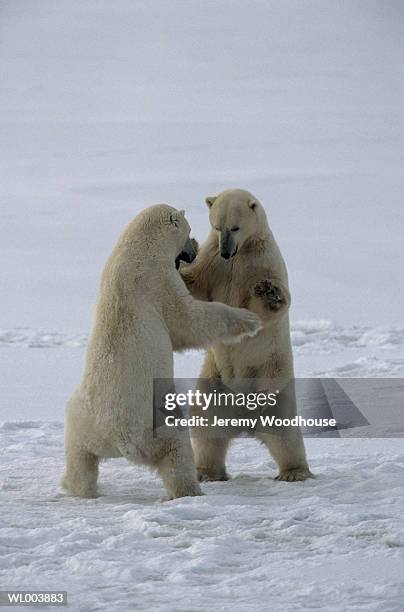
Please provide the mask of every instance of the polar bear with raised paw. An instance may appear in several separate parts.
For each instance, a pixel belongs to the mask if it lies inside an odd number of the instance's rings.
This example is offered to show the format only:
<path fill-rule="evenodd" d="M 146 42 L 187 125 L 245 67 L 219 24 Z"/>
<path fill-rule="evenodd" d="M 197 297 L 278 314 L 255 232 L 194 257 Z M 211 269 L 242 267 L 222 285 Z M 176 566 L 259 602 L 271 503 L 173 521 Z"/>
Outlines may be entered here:
<path fill-rule="evenodd" d="M 173 351 L 207 346 L 218 340 L 234 342 L 257 333 L 262 326 L 257 315 L 247 310 L 233 308 L 222 303 L 197 301 L 188 291 L 178 271 L 180 259 L 191 262 L 195 255 L 189 236 L 190 228 L 183 212 L 164 204 L 145 209 L 129 225 L 121 236 L 108 261 L 102 275 L 93 326 L 88 345 L 83 379 L 67 405 L 65 423 L 65 443 L 66 467 L 62 482 L 64 488 L 80 497 L 96 497 L 99 459 L 123 456 L 134 462 L 158 469 L 170 498 L 200 494 L 189 437 L 178 439 L 153 435 L 153 380 L 173 378 Z"/>
<path fill-rule="evenodd" d="M 268 223 L 264 208 L 256 197 L 247 191 L 239 189 L 229 189 L 216 196 L 206 198 L 211 226 L 211 232 L 192 263 L 181 268 L 183 279 L 194 297 L 203 300 L 215 300 L 234 307 L 244 307 L 259 315 L 265 327 L 255 338 L 247 338 L 234 347 L 219 341 L 209 348 L 200 375 L 200 387 L 210 381 L 222 381 L 226 385 L 236 380 L 241 381 L 248 379 L 252 385 L 251 391 L 257 392 L 270 386 L 274 389 L 283 390 L 279 397 L 277 408 L 278 416 L 293 417 L 296 413 L 293 359 L 290 334 L 289 317 L 290 296 L 286 265 Z M 275 433 L 268 428 L 248 432 L 266 445 L 279 467 L 278 480 L 290 481 L 303 480 L 312 476 L 307 463 L 301 430 L 295 427 Z M 225 463 L 226 453 L 231 439 L 240 432 L 230 429 L 220 435 L 211 427 L 191 429 L 192 442 L 199 480 L 228 480 Z"/>

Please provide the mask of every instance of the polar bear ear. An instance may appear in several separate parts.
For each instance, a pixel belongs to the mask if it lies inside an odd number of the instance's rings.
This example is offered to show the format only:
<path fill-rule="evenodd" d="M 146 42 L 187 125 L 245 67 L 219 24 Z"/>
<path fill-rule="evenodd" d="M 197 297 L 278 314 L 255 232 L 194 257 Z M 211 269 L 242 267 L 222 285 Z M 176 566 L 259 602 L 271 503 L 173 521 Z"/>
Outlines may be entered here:
<path fill-rule="evenodd" d="M 253 199 L 248 202 L 248 206 L 254 211 L 256 208 L 258 204 L 259 203 L 255 200 Z"/>
<path fill-rule="evenodd" d="M 205 198 L 205 201 L 209 209 L 210 208 L 211 208 L 217 198 L 217 196 L 209 196 Z"/>
<path fill-rule="evenodd" d="M 180 211 L 179 209 L 179 214 L 183 217 L 185 217 L 185 211 L 186 210 L 182 209 Z"/>

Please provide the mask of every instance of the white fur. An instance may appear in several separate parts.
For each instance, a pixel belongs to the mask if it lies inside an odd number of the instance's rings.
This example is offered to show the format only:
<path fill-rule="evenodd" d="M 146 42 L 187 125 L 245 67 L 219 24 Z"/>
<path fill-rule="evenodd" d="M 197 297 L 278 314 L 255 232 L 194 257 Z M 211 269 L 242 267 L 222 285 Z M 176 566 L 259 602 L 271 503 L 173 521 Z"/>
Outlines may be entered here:
<path fill-rule="evenodd" d="M 223 191 L 219 196 L 206 198 L 212 229 L 193 263 L 181 269 L 182 276 L 194 296 L 200 299 L 215 300 L 234 306 L 247 308 L 258 314 L 264 323 L 264 329 L 255 337 L 233 346 L 218 342 L 208 350 L 200 376 L 202 385 L 204 379 L 221 379 L 228 384 L 234 379 L 257 378 L 256 390 L 264 389 L 269 380 L 272 389 L 282 389 L 294 378 L 293 359 L 291 344 L 288 313 L 290 304 L 287 270 L 279 248 L 269 227 L 264 209 L 257 199 L 249 192 L 237 189 Z M 278 464 L 280 472 L 278 478 L 284 480 L 295 480 L 307 478 L 310 474 L 306 460 L 301 430 L 291 429 L 289 433 L 282 436 L 256 432 L 256 437 L 264 442 Z M 226 479 L 225 458 L 230 438 L 212 438 L 212 428 L 190 432 L 199 478 L 209 480 Z M 255 284 L 263 280 L 270 280 L 280 291 L 283 299 L 277 310 L 270 310 L 263 299 L 254 293 Z M 288 409 L 296 410 L 293 388 L 288 397 Z M 235 255 L 226 260 L 220 254 L 224 251 Z"/>
<path fill-rule="evenodd" d="M 119 240 L 103 271 L 96 307 L 95 319 L 87 350 L 85 372 L 81 383 L 68 403 L 66 410 L 65 432 L 66 469 L 61 484 L 74 494 L 85 497 L 95 497 L 99 459 L 123 456 L 132 461 L 150 466 L 158 469 L 170 497 L 200 494 L 189 439 L 168 439 L 153 436 L 153 379 L 173 377 L 173 350 L 207 346 L 219 336 L 223 340 L 257 332 L 261 325 L 257 316 L 248 311 L 231 308 L 222 304 L 199 302 L 191 296 L 175 267 L 175 259 L 182 250 L 189 234 L 189 226 L 182 213 L 167 205 L 156 205 L 144 211 L 131 222 Z"/>

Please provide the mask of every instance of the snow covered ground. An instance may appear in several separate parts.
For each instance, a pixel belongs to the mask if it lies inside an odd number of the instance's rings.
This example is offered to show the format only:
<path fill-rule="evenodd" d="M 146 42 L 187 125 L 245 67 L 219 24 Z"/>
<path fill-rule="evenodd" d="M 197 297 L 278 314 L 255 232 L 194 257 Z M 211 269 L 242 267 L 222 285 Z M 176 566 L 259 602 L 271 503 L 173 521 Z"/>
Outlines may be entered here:
<path fill-rule="evenodd" d="M 100 465 L 100 498 L 82 501 L 68 496 L 57 485 L 63 466 L 63 426 L 61 422 L 65 400 L 79 379 L 83 364 L 85 336 L 23 329 L 0 333 L 0 363 L 5 382 L 0 407 L 3 422 L 0 427 L 0 584 L 7 588 L 65 589 L 73 610 L 241 610 L 269 609 L 279 612 L 320 609 L 335 611 L 355 610 L 401 612 L 404 599 L 404 439 L 306 439 L 307 452 L 317 480 L 295 484 L 275 482 L 276 468 L 265 449 L 252 440 L 242 439 L 234 443 L 227 463 L 233 478 L 227 483 L 203 484 L 204 498 L 160 502 L 165 493 L 160 480 L 147 470 L 113 459 Z M 380 330 L 357 326 L 343 327 L 320 321 L 294 323 L 293 328 L 297 374 L 307 376 L 322 367 L 327 375 L 403 375 L 403 332 L 399 329 Z M 197 376 L 202 354 L 196 352 L 179 355 L 176 362 L 178 376 Z"/>
<path fill-rule="evenodd" d="M 0 430 L 2 449 L 2 504 L 0 542 L 4 552 L 0 562 L 0 583 L 10 588 L 66 589 L 73 610 L 249 610 L 268 609 L 280 612 L 295 610 L 332 610 L 401 611 L 404 598 L 403 569 L 404 528 L 403 497 L 404 448 L 401 440 L 377 441 L 309 440 L 308 450 L 317 479 L 304 483 L 279 483 L 272 480 L 276 472 L 264 449 L 249 439 L 236 441 L 228 459 L 233 479 L 227 483 L 204 484 L 205 496 L 161 503 L 162 485 L 150 472 L 115 459 L 101 466 L 101 498 L 85 501 L 66 496 L 58 490 L 57 481 L 63 462 L 63 428 L 59 422 L 22 421 L 4 424 Z"/>
<path fill-rule="evenodd" d="M 204 485 L 205 497 L 161 503 L 162 483 L 147 471 L 115 459 L 101 465 L 101 498 L 85 502 L 65 495 L 57 485 L 63 464 L 63 407 L 81 374 L 92 308 L 101 268 L 123 226 L 143 207 L 161 200 L 186 209 L 195 235 L 202 240 L 209 228 L 203 197 L 233 186 L 251 189 L 263 202 L 288 264 L 293 297 L 292 330 L 297 376 L 404 376 L 403 237 L 402 173 L 404 86 L 402 71 L 404 6 L 399 0 L 325 0 L 204 0 L 79 0 L 2 1 L 0 35 L 0 171 L 0 379 L 0 588 L 66 589 L 72 610 L 302 610 L 402 612 L 404 597 L 404 440 L 307 439 L 307 450 L 317 480 L 295 484 L 274 482 L 275 467 L 265 450 L 251 440 L 237 440 L 229 456 L 230 482 Z M 176 357 L 177 376 L 197 377 L 202 355 L 190 353 Z"/>

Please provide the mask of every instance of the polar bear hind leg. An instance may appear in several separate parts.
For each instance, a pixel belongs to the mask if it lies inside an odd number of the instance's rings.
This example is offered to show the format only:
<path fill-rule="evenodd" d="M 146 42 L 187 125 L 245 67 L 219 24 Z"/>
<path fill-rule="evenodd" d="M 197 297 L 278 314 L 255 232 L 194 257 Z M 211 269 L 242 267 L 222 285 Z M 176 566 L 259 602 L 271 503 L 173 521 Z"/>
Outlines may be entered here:
<path fill-rule="evenodd" d="M 177 440 L 171 444 L 162 460 L 158 463 L 157 467 L 167 492 L 169 499 L 173 499 L 188 496 L 197 496 L 202 495 L 200 488 L 196 481 L 195 469 L 192 455 L 192 451 L 189 440 L 179 441 Z"/>
<path fill-rule="evenodd" d="M 212 436 L 212 428 L 195 427 L 197 428 L 191 428 L 191 439 L 197 473 L 197 477 L 199 481 L 225 481 L 229 480 L 225 464 L 227 452 L 231 438 Z M 220 374 L 217 368 L 213 354 L 208 350 L 203 365 L 197 387 L 200 391 L 209 393 L 211 389 L 209 381 L 220 379 Z M 197 416 L 209 416 L 198 408 L 194 408 L 192 413 Z"/>
<path fill-rule="evenodd" d="M 80 497 L 87 498 L 93 498 L 97 497 L 97 484 L 99 457 L 78 446 L 66 443 L 66 469 L 61 481 L 63 488 Z"/>
<path fill-rule="evenodd" d="M 192 439 L 192 444 L 194 452 L 198 481 L 228 481 L 229 477 L 226 470 L 225 461 L 227 450 L 230 442 L 230 438 L 211 438 L 199 436 L 198 433 Z"/>

